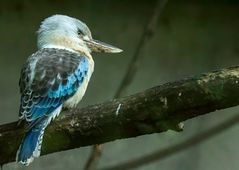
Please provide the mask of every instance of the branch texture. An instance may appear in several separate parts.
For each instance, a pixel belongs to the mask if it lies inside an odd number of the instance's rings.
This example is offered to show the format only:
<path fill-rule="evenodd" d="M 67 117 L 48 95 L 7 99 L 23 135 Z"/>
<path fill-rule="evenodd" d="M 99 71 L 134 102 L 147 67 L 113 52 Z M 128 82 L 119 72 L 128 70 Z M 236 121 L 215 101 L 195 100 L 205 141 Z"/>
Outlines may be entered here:
<path fill-rule="evenodd" d="M 220 109 L 231 107 L 239 104 L 239 66 L 237 66 L 208 73 L 155 87 L 133 95 L 99 104 L 92 105 L 85 108 L 68 111 L 63 114 L 48 127 L 45 134 L 42 151 L 42 155 L 89 145 L 103 143 L 118 139 L 134 137 L 141 135 L 162 132 L 170 129 L 175 130 L 180 130 L 179 123 L 185 120 Z M 0 125 L 0 164 L 2 164 L 14 161 L 16 152 L 23 135 L 24 130 L 24 126 L 17 126 L 17 122 Z"/>

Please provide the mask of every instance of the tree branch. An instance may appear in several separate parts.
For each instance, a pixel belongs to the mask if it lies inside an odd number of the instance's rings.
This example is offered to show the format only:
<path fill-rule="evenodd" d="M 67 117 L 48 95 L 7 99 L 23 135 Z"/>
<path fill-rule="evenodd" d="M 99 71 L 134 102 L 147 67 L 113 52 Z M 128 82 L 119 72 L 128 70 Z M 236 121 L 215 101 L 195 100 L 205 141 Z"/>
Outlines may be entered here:
<path fill-rule="evenodd" d="M 208 73 L 155 87 L 133 95 L 99 104 L 89 106 L 85 108 L 72 110 L 63 114 L 48 127 L 45 133 L 42 151 L 43 155 L 88 145 L 97 144 L 124 138 L 128 138 L 146 134 L 162 132 L 171 129 L 176 130 L 180 130 L 178 124 L 182 121 L 217 110 L 239 105 L 239 66 L 237 66 Z M 17 127 L 17 122 L 0 125 L 0 164 L 8 163 L 15 160 L 15 155 L 24 131 L 24 126 Z"/>
<path fill-rule="evenodd" d="M 140 65 L 144 48 L 148 41 L 153 35 L 155 33 L 155 29 L 157 28 L 158 19 L 164 8 L 168 0 L 158 0 L 155 5 L 155 7 L 150 18 L 149 19 L 148 23 L 146 25 L 138 43 L 134 54 L 130 61 L 129 66 L 119 87 L 116 92 L 115 97 L 118 97 L 123 96 L 121 95 L 125 93 L 125 91 L 130 84 L 137 71 L 139 65 Z"/>
<path fill-rule="evenodd" d="M 148 22 L 145 27 L 135 51 L 134 55 L 131 59 L 126 72 L 121 82 L 119 87 L 116 92 L 114 98 L 118 98 L 123 96 L 124 93 L 132 81 L 134 77 L 141 62 L 142 57 L 142 53 L 144 49 L 144 48 L 148 41 L 153 35 L 155 31 L 157 25 L 158 19 L 164 8 L 168 0 L 159 0 L 157 1 L 156 2 L 155 7 L 150 17 Z M 103 146 L 101 145 L 97 145 L 92 147 L 92 150 L 86 164 L 84 169 L 87 170 L 92 170 L 96 169 L 99 160 L 101 155 L 102 155 L 102 150 Z"/>
<path fill-rule="evenodd" d="M 95 167 L 97 167 L 99 160 L 102 154 L 102 150 L 103 146 L 102 144 L 97 144 L 93 146 L 92 145 L 92 150 L 88 159 L 85 165 L 84 170 L 93 170 L 98 169 Z"/>

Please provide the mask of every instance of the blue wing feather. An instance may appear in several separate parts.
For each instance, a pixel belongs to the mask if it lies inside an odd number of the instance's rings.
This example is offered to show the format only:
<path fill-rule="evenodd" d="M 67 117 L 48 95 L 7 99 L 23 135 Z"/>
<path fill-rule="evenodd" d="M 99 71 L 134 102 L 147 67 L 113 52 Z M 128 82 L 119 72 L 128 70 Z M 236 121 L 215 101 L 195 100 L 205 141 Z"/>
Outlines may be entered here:
<path fill-rule="evenodd" d="M 26 93 L 22 95 L 21 106 L 20 112 L 25 112 L 24 114 L 27 121 L 30 122 L 34 123 L 35 122 L 33 121 L 38 119 L 44 115 L 48 115 L 49 114 L 55 109 L 61 105 L 65 101 L 70 97 L 73 96 L 84 80 L 87 75 L 88 69 L 88 61 L 86 58 L 82 58 L 80 61 L 78 66 L 74 72 L 68 75 L 67 73 L 67 82 L 64 84 L 61 80 L 54 89 L 52 87 L 48 89 L 48 91 L 46 95 L 40 95 L 36 97 L 33 92 L 29 94 L 29 91 L 26 91 Z M 56 77 L 51 78 L 56 80 Z"/>

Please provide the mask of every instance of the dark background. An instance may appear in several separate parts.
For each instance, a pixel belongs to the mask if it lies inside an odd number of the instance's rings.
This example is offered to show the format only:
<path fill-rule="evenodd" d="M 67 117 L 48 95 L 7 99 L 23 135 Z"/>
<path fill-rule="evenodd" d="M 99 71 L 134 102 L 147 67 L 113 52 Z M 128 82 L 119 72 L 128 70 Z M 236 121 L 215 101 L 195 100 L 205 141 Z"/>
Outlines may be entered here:
<path fill-rule="evenodd" d="M 85 96 L 79 106 L 81 107 L 91 104 L 102 102 L 112 98 L 121 81 L 142 33 L 143 29 L 149 18 L 155 5 L 155 1 L 146 1 L 120 0 L 116 1 L 104 0 L 45 0 L 39 1 L 21 0 L 0 0 L 0 106 L 0 124 L 17 121 L 19 101 L 18 82 L 20 70 L 27 57 L 36 50 L 36 31 L 44 18 L 54 14 L 65 14 L 82 20 L 90 27 L 94 38 L 113 44 L 123 49 L 125 53 L 117 54 L 93 54 L 95 61 L 95 70 Z M 221 68 L 239 64 L 239 3 L 235 0 L 207 1 L 191 0 L 177 1 L 169 0 L 159 20 L 156 31 L 153 37 L 147 44 L 144 51 L 142 62 L 132 83 L 126 93 L 131 94 L 156 85 L 201 73 Z M 143 167 L 138 169 L 185 170 L 210 170 L 214 169 L 221 170 L 234 170 L 239 169 L 239 146 L 238 148 L 239 138 L 238 132 L 239 126 L 235 127 L 207 141 L 164 160 Z M 125 160 L 137 157 L 179 142 L 205 129 L 214 125 L 239 112 L 239 108 L 235 107 L 190 120 L 185 123 L 185 132 L 179 133 L 170 131 L 160 134 L 147 135 L 135 138 L 115 141 L 105 144 L 102 158 L 99 166 L 113 165 Z M 61 152 L 41 157 L 33 162 L 30 166 L 26 168 L 15 163 L 11 163 L 3 166 L 3 170 L 22 169 L 43 169 L 47 170 L 82 169 L 89 154 L 90 146 L 77 149 Z"/>

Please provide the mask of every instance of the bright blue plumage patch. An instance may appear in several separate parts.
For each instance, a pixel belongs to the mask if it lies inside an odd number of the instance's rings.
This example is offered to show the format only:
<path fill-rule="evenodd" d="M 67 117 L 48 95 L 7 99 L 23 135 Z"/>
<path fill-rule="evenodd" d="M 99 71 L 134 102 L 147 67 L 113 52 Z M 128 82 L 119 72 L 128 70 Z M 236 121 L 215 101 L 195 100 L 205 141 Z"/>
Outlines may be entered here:
<path fill-rule="evenodd" d="M 66 85 L 60 84 L 59 85 L 57 90 L 52 90 L 51 88 L 48 92 L 48 97 L 53 98 L 57 98 L 61 97 L 70 96 L 76 92 L 78 88 L 83 82 L 83 81 L 87 74 L 89 65 L 88 60 L 85 58 L 83 58 L 79 64 L 79 65 L 75 72 L 71 74 L 68 76 Z"/>
<path fill-rule="evenodd" d="M 25 115 L 27 120 L 30 120 L 33 124 L 34 120 L 35 120 L 43 116 L 43 115 L 47 115 L 49 114 L 55 109 L 61 105 L 70 97 L 74 95 L 77 90 L 83 82 L 86 76 L 87 76 L 89 64 L 87 59 L 86 58 L 82 58 L 76 70 L 67 77 L 67 83 L 65 83 L 65 85 L 60 81 L 57 88 L 54 91 L 51 87 L 48 91 L 46 96 L 40 96 L 34 100 L 38 101 L 37 102 L 33 103 L 30 108 L 28 113 Z"/>
<path fill-rule="evenodd" d="M 20 162 L 27 162 L 29 158 L 31 158 L 33 155 L 33 153 L 36 149 L 38 147 L 37 144 L 41 135 L 43 135 L 44 128 L 43 124 L 39 126 L 34 128 L 27 132 L 25 138 L 22 143 L 20 148 L 19 149 L 17 157 L 17 161 Z"/>

